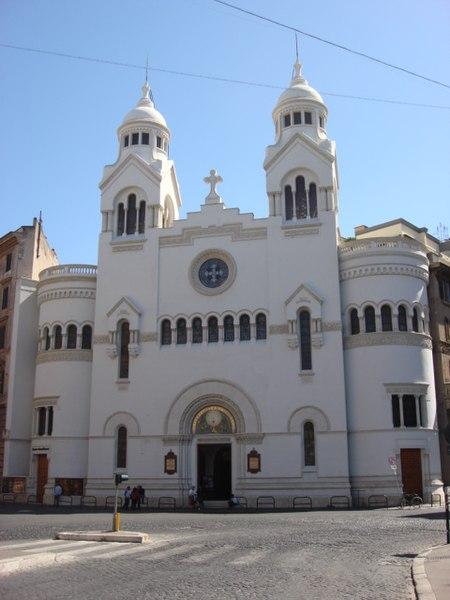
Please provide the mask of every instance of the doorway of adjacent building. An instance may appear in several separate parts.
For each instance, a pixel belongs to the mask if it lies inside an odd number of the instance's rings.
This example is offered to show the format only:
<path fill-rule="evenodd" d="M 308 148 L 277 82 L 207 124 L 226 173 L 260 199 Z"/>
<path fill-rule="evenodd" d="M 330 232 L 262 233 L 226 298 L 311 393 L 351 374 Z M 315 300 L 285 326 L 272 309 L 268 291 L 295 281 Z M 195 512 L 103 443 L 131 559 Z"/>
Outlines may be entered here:
<path fill-rule="evenodd" d="M 197 449 L 197 487 L 200 492 L 201 497 L 206 500 L 228 500 L 231 493 L 231 444 L 198 444 Z"/>
<path fill-rule="evenodd" d="M 422 472 L 421 459 L 421 449 L 401 449 L 401 466 L 403 490 L 403 494 L 411 494 L 418 495 L 423 498 Z"/>
<path fill-rule="evenodd" d="M 45 486 L 48 480 L 48 459 L 46 454 L 41 454 L 37 456 L 37 476 L 36 497 L 36 501 L 41 504 L 43 501 Z"/>

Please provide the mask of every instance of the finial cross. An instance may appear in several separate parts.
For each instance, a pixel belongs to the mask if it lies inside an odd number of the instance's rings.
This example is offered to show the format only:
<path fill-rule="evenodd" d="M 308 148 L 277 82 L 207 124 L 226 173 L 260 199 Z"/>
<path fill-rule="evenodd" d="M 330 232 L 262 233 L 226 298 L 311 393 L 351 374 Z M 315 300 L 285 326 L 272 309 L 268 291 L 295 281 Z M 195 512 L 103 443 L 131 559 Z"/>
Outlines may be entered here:
<path fill-rule="evenodd" d="M 221 177 L 214 168 L 210 172 L 209 176 L 204 178 L 204 182 L 210 185 L 210 191 L 205 200 L 209 203 L 214 203 L 221 202 L 220 197 L 216 190 L 217 184 L 223 181 L 222 177 Z"/>

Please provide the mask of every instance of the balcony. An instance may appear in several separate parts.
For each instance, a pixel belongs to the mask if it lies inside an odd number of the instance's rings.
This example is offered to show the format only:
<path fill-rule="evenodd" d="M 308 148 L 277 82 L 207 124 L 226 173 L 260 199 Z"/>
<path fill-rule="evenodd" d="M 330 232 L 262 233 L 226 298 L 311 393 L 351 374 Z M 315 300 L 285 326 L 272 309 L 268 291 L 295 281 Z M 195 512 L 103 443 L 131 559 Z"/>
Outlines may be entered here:
<path fill-rule="evenodd" d="M 66 265 L 59 265 L 47 268 L 40 272 L 39 277 L 40 282 L 66 277 L 77 279 L 90 278 L 88 279 L 96 278 L 97 272 L 97 266 L 93 265 L 79 264 L 68 264 Z"/>

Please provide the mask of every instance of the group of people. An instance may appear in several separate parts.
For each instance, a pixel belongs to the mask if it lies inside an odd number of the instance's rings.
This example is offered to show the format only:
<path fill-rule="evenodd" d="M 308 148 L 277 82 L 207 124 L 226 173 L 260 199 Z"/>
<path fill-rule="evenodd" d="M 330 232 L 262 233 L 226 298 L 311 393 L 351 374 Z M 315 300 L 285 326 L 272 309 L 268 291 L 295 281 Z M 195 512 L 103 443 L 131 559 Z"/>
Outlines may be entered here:
<path fill-rule="evenodd" d="M 197 491 L 195 486 L 190 486 L 188 493 L 188 504 L 191 509 L 196 510 L 201 510 L 203 507 L 203 498 L 200 487 Z M 236 508 L 240 505 L 239 498 L 232 493 L 228 500 L 228 505 L 230 509 Z"/>
<path fill-rule="evenodd" d="M 123 510 L 129 510 L 131 503 L 131 510 L 140 510 L 142 504 L 145 498 L 145 491 L 141 484 L 132 488 L 128 485 L 124 491 L 124 497 Z"/>

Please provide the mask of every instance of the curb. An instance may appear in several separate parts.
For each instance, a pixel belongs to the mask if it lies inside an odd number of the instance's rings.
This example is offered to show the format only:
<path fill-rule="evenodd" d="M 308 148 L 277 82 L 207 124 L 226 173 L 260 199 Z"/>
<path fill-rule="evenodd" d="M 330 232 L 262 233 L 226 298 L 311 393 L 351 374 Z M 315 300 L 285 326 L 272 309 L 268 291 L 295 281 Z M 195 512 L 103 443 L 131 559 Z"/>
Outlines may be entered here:
<path fill-rule="evenodd" d="M 97 532 L 85 531 L 73 531 L 71 532 L 59 532 L 55 534 L 54 539 L 64 540 L 83 541 L 110 542 L 137 543 L 146 543 L 150 540 L 150 536 L 145 533 L 125 531 L 114 532 L 108 531 Z"/>
<path fill-rule="evenodd" d="M 411 569 L 411 573 L 417 600 L 436 600 L 436 597 L 433 591 L 425 570 L 425 562 L 428 554 L 435 549 L 445 546 L 442 544 L 440 545 L 434 546 L 416 556 L 413 560 Z"/>

